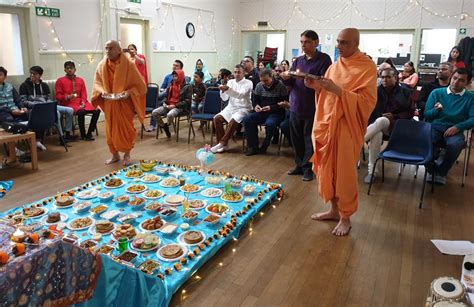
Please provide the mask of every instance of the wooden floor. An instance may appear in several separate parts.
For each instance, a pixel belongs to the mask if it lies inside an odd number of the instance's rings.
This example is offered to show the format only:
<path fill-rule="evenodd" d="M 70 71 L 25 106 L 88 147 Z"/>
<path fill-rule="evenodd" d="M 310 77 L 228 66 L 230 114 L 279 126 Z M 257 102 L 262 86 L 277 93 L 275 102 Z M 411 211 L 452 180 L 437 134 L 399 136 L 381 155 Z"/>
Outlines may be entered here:
<path fill-rule="evenodd" d="M 299 177 L 285 175 L 293 164 L 291 151 L 285 147 L 281 156 L 276 156 L 276 147 L 271 147 L 268 155 L 247 157 L 241 154 L 241 142 L 230 144 L 233 152 L 219 155 L 213 167 L 237 174 L 249 174 L 284 184 L 287 197 L 274 208 L 267 208 L 265 215 L 254 218 L 251 232 L 246 228 L 237 242 L 230 243 L 196 274 L 203 278 L 189 280 L 173 297 L 171 305 L 198 306 L 423 306 L 432 279 L 441 276 L 460 277 L 462 257 L 440 255 L 429 239 L 450 239 L 474 241 L 473 186 L 474 169 L 471 162 L 470 169 L 471 174 L 464 189 L 460 185 L 462 162 L 452 170 L 446 186 L 437 188 L 434 194 L 427 193 L 423 210 L 418 210 L 418 201 L 423 176 L 413 179 L 413 168 L 407 167 L 401 177 L 397 177 L 397 166 L 387 164 L 385 184 L 379 181 L 374 185 L 372 195 L 367 196 L 367 186 L 362 181 L 366 173 L 364 163 L 359 173 L 360 202 L 358 211 L 353 217 L 353 228 L 349 236 L 340 239 L 330 234 L 335 222 L 316 222 L 309 219 L 312 213 L 326 208 L 317 195 L 317 182 L 302 182 Z M 105 174 L 118 166 L 104 166 L 103 161 L 108 157 L 104 128 L 100 126 L 101 135 L 93 142 L 76 142 L 67 154 L 63 148 L 55 144 L 56 138 L 49 138 L 46 143 L 48 151 L 39 153 L 39 171 L 33 172 L 28 164 L 0 171 L 0 180 L 14 179 L 13 190 L 0 200 L 1 211 L 39 199 L 70 188 Z M 186 142 L 187 130 L 182 129 L 182 141 L 168 140 L 148 135 L 142 140 L 138 137 L 133 159 L 155 159 L 197 165 L 194 152 L 205 143 L 200 134 L 189 146 Z"/>

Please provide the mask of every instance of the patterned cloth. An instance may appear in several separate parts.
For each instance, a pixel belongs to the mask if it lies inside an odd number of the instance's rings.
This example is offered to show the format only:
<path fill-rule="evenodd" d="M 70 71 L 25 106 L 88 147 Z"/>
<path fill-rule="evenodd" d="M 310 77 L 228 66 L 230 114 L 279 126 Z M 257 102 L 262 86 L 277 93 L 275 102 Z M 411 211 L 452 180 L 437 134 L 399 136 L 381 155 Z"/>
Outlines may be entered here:
<path fill-rule="evenodd" d="M 2 296 L 0 306 L 65 306 L 84 301 L 92 297 L 101 268 L 100 257 L 94 255 L 89 251 L 58 240 L 54 240 L 40 246 L 30 254 L 11 259 L 6 265 L 0 267 L 0 292 Z"/>
<path fill-rule="evenodd" d="M 1 198 L 11 189 L 13 185 L 13 181 L 11 180 L 9 181 L 0 181 L 0 198 Z"/>

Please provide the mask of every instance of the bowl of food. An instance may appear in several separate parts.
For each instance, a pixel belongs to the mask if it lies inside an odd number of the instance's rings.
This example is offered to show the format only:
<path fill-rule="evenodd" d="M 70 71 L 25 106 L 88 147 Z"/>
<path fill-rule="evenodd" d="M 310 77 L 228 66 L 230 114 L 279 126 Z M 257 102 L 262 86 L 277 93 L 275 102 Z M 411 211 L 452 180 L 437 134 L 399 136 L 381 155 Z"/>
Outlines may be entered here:
<path fill-rule="evenodd" d="M 166 208 L 162 210 L 159 213 L 164 217 L 170 218 L 175 216 L 177 212 L 177 210 L 173 208 Z"/>
<path fill-rule="evenodd" d="M 194 211 L 190 210 L 187 211 L 181 214 L 181 217 L 186 221 L 191 221 L 195 219 L 198 215 L 198 213 Z"/>
<path fill-rule="evenodd" d="M 160 175 L 167 175 L 169 172 L 169 168 L 162 166 L 156 166 L 155 168 L 155 172 Z"/>
<path fill-rule="evenodd" d="M 92 206 L 92 202 L 88 201 L 83 201 L 85 202 L 81 202 L 74 205 L 73 208 L 76 213 L 82 213 L 88 211 L 91 207 Z"/>
<path fill-rule="evenodd" d="M 155 217 L 150 219 L 148 219 L 144 221 L 140 224 L 140 228 L 144 231 L 153 232 L 159 230 L 164 224 L 164 222 L 159 215 Z"/>
<path fill-rule="evenodd" d="M 234 179 L 230 180 L 230 185 L 232 188 L 236 188 L 237 189 L 241 187 L 242 183 L 242 181 L 238 179 Z"/>
<path fill-rule="evenodd" d="M 242 194 L 248 196 L 248 195 L 252 195 L 255 191 L 255 186 L 249 185 L 245 185 L 242 190 Z"/>
<path fill-rule="evenodd" d="M 140 160 L 140 169 L 145 172 L 147 172 L 152 171 L 155 166 L 157 165 L 157 161 L 155 160 Z"/>
<path fill-rule="evenodd" d="M 135 237 L 131 243 L 131 247 L 136 250 L 141 252 L 145 252 L 157 249 L 159 246 L 160 242 L 160 238 L 156 235 L 152 233 L 148 232 L 144 232 L 146 233 L 140 233 Z"/>
<path fill-rule="evenodd" d="M 124 205 L 128 204 L 128 203 L 130 199 L 130 197 L 126 195 L 122 195 L 120 196 L 119 196 L 113 199 L 114 202 L 118 205 Z"/>
<path fill-rule="evenodd" d="M 220 203 L 213 203 L 206 207 L 206 211 L 209 213 L 221 216 L 226 213 L 228 212 L 229 208 L 227 205 Z"/>
<path fill-rule="evenodd" d="M 205 182 L 211 185 L 218 185 L 222 184 L 223 180 L 223 178 L 219 176 L 208 176 L 206 177 L 205 178 Z"/>
<path fill-rule="evenodd" d="M 105 191 L 105 192 L 100 193 L 97 197 L 102 201 L 106 202 L 112 200 L 114 198 L 115 194 L 113 192 L 109 191 Z"/>
<path fill-rule="evenodd" d="M 133 210 L 140 210 L 145 204 L 145 199 L 134 196 L 134 197 L 131 198 L 128 204 L 128 205 L 132 207 Z"/>

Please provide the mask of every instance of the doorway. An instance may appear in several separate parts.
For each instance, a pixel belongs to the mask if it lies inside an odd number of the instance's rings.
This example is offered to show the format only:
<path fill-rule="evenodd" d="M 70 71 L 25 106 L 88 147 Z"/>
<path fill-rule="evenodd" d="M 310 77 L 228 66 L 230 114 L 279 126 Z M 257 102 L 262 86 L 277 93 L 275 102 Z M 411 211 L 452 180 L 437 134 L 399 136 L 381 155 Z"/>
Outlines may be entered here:
<path fill-rule="evenodd" d="M 136 45 L 137 49 L 137 53 L 145 55 L 146 58 L 148 58 L 147 53 L 148 48 L 147 39 L 147 31 L 148 21 L 146 20 L 137 19 L 120 17 L 119 40 L 122 48 L 126 48 L 130 44 Z"/>
<path fill-rule="evenodd" d="M 284 31 L 242 31 L 242 41 L 241 58 L 247 55 L 251 55 L 255 60 L 256 63 L 260 51 L 263 54 L 265 47 L 278 48 L 277 53 L 277 61 L 279 62 L 284 59 L 286 34 Z"/>

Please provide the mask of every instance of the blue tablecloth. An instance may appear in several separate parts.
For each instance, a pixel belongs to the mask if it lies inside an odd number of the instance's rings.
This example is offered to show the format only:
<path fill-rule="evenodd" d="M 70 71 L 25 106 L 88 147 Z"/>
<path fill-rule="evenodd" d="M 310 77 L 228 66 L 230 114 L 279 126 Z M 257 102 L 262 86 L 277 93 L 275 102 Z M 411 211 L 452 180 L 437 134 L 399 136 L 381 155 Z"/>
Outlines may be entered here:
<path fill-rule="evenodd" d="M 216 224 L 212 225 L 205 224 L 202 220 L 209 214 L 205 209 L 200 210 L 197 220 L 200 222 L 195 226 L 191 220 L 189 229 L 202 231 L 207 238 L 211 237 L 215 238 L 204 249 L 200 249 L 196 246 L 188 247 L 188 252 L 192 252 L 197 248 L 199 254 L 191 259 L 184 255 L 187 260 L 178 271 L 173 265 L 180 261 L 170 262 L 161 261 L 157 256 L 156 252 L 140 253 L 134 262 L 136 266 L 147 259 L 153 259 L 160 262 L 160 273 L 163 279 L 143 273 L 137 269 L 118 264 L 107 256 L 102 255 L 102 268 L 93 297 L 88 301 L 79 305 L 90 306 L 164 306 L 168 305 L 173 295 L 181 285 L 193 275 L 202 265 L 216 254 L 218 250 L 230 240 L 238 237 L 241 229 L 261 208 L 278 198 L 281 190 L 281 185 L 265 182 L 246 176 L 239 176 L 242 181 L 242 187 L 247 184 L 255 186 L 255 192 L 249 197 L 255 200 L 251 202 L 246 202 L 246 196 L 239 202 L 227 202 L 217 198 L 207 198 L 198 193 L 191 193 L 189 199 L 207 199 L 207 204 L 214 203 L 224 203 L 230 207 L 230 212 Z M 107 190 L 102 186 L 105 180 L 112 177 L 119 178 L 127 183 L 122 187 L 117 189 L 110 189 L 116 196 L 126 194 L 125 189 L 132 184 L 136 184 L 139 179 L 130 179 L 125 177 L 127 168 L 81 186 L 79 190 L 101 187 L 101 192 Z M 194 167 L 180 166 L 187 183 L 197 184 L 201 186 L 201 191 L 209 186 Z M 149 189 L 158 189 L 164 191 L 167 195 L 184 194 L 178 187 L 173 188 L 161 187 L 160 182 L 146 184 Z M 177 231 L 171 235 L 159 234 L 162 244 L 179 243 L 177 237 L 185 231 L 178 227 Z M 54 210 L 69 215 L 69 221 L 78 216 L 71 208 L 55 210 L 51 201 L 46 207 L 51 211 Z M 153 217 L 158 214 L 143 209 L 142 216 L 134 225 L 138 233 L 141 231 L 138 226 L 142 221 Z M 105 203 L 110 209 L 119 209 L 126 213 L 138 212 L 127 206 L 119 206 L 111 201 Z M 185 221 L 181 218 L 182 208 L 178 207 L 178 212 L 173 218 L 163 217 L 166 221 L 179 225 Z M 83 240 L 92 237 L 88 231 L 75 231 Z M 110 236 L 104 236 L 101 243 L 112 243 Z M 100 202 L 98 197 L 90 200 L 96 205 Z M 157 200 L 164 203 L 163 197 Z M 89 212 L 78 215 L 87 216 Z M 166 268 L 170 273 L 165 275 Z M 232 218 L 235 226 L 230 223 Z M 217 175 L 224 175 L 219 171 Z M 19 209 L 12 209 L 10 213 Z M 94 215 L 94 219 L 100 219 Z"/>

